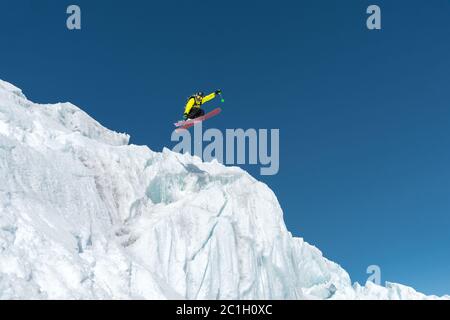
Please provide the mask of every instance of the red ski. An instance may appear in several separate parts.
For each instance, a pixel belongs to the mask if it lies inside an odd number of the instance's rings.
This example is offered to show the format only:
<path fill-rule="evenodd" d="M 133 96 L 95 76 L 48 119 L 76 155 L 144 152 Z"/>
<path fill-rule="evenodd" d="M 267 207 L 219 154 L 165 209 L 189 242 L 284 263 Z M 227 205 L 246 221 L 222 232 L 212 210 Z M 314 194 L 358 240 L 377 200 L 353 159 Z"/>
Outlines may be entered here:
<path fill-rule="evenodd" d="M 185 121 L 182 121 L 175 124 L 177 127 L 176 131 L 188 129 L 196 124 L 206 120 L 213 117 L 217 115 L 221 112 L 221 108 L 217 108 L 208 113 L 203 116 L 193 119 Z"/>

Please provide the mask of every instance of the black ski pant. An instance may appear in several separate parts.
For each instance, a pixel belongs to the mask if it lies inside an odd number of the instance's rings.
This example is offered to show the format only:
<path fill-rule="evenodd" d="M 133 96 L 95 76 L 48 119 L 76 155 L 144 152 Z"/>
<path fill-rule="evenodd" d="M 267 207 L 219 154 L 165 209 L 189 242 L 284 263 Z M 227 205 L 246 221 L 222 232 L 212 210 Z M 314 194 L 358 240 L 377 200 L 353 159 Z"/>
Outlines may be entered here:
<path fill-rule="evenodd" d="M 190 111 L 188 115 L 188 119 L 194 119 L 205 115 L 205 111 L 202 109 L 197 107 L 193 107 Z"/>

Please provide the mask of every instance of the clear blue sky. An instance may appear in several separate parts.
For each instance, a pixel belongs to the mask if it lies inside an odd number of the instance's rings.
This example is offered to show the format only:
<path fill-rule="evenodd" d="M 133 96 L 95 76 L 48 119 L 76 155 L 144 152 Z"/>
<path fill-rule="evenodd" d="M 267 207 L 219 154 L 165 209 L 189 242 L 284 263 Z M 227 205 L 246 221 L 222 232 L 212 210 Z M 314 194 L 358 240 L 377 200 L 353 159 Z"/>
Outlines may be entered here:
<path fill-rule="evenodd" d="M 346 268 L 354 281 L 365 282 L 367 265 L 376 264 L 382 268 L 382 280 L 408 284 L 426 293 L 450 293 L 450 19 L 450 4 L 449 0 L 347 1 L 184 1 L 16 0 L 3 4 L 0 16 L 1 48 L 0 52 L 1 78 L 23 88 L 30 99 L 39 102 L 72 101 L 107 127 L 131 134 L 133 143 L 149 145 L 155 151 L 174 146 L 170 141 L 173 122 L 180 118 L 185 98 L 194 91 L 221 88 L 227 100 L 222 114 L 206 124 L 220 128 L 280 128 L 281 142 L 280 173 L 272 177 L 259 177 L 259 168 L 247 167 L 252 174 L 266 182 L 275 192 L 283 208 L 288 229 L 320 248 L 326 256 Z M 80 4 L 82 11 L 82 31 L 73 32 L 65 29 L 66 9 L 69 4 Z M 377 3 L 382 9 L 382 31 L 368 31 L 365 26 L 366 7 Z"/>

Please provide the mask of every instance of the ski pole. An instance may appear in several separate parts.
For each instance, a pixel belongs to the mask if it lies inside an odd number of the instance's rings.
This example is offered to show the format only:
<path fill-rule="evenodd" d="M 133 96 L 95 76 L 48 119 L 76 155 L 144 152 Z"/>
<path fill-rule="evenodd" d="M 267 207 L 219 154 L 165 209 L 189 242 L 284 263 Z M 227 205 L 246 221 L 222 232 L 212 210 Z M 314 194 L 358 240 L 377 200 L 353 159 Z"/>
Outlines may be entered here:
<path fill-rule="evenodd" d="M 221 97 L 221 102 L 224 103 L 225 101 L 221 93 L 219 93 L 220 99 Z"/>

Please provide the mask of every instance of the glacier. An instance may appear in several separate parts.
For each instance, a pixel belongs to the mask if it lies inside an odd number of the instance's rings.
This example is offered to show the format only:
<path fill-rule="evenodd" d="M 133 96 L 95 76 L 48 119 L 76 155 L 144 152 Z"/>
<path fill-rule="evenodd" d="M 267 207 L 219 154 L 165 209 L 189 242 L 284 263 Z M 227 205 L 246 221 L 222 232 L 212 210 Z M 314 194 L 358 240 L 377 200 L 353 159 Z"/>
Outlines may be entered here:
<path fill-rule="evenodd" d="M 29 101 L 19 88 L 0 79 L 0 299 L 433 299 L 438 297 L 424 295 L 409 287 L 392 283 L 381 286 L 368 282 L 364 286 L 353 284 L 347 272 L 337 264 L 325 258 L 319 249 L 292 235 L 285 226 L 282 210 L 275 195 L 268 187 L 238 167 L 226 167 L 216 161 L 205 163 L 195 156 L 170 151 L 154 152 L 147 147 L 129 144 L 129 135 L 108 130 L 72 103 L 39 104 Z"/>

